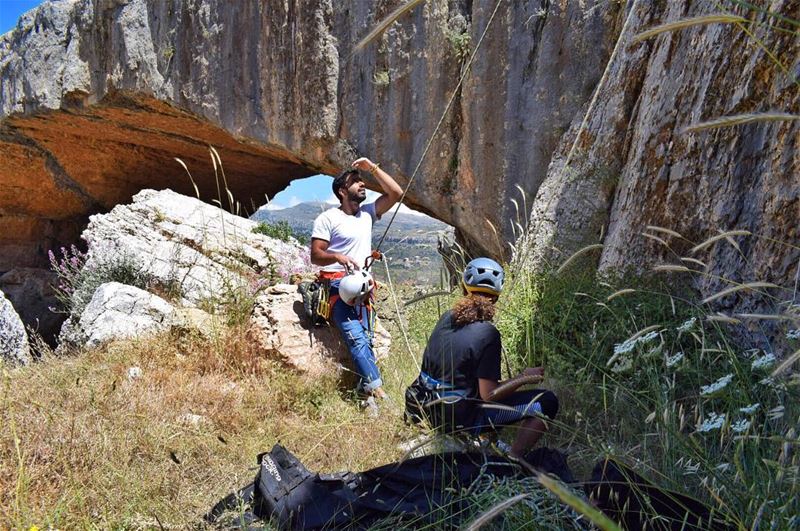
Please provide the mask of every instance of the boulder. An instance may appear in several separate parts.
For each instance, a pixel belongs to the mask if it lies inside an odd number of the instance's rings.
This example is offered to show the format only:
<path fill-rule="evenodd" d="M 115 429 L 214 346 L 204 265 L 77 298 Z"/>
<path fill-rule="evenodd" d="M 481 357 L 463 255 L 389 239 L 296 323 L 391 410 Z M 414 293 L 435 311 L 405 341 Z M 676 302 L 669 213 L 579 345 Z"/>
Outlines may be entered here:
<path fill-rule="evenodd" d="M 103 269 L 103 265 L 115 260 L 132 263 L 147 282 L 169 293 L 183 306 L 222 305 L 238 291 L 255 292 L 263 283 L 309 269 L 308 249 L 293 240 L 286 242 L 253 232 L 256 222 L 229 213 L 217 207 L 169 190 L 144 190 L 134 196 L 132 204 L 116 206 L 110 213 L 92 216 L 82 237 L 88 244 L 88 256 L 84 268 Z"/>
<path fill-rule="evenodd" d="M 279 284 L 266 290 L 256 300 L 252 321 L 252 329 L 253 339 L 264 353 L 312 377 L 352 370 L 352 363 L 348 349 L 342 340 L 338 329 L 334 326 L 312 326 L 304 313 L 302 298 L 295 285 Z M 376 356 L 379 360 L 388 356 L 392 337 L 378 321 L 376 325 L 373 343 Z"/>
<path fill-rule="evenodd" d="M 59 347 L 62 351 L 66 347 L 96 347 L 108 341 L 138 337 L 167 329 L 170 325 L 174 309 L 168 302 L 158 296 L 138 288 L 116 282 L 108 282 L 98 287 L 89 303 L 78 318 L 66 321 L 59 338 Z"/>
<path fill-rule="evenodd" d="M 91 347 L 112 339 L 129 338 L 169 328 L 208 334 L 215 324 L 214 317 L 203 309 L 222 310 L 248 300 L 264 286 L 278 279 L 309 271 L 308 249 L 290 238 L 287 242 L 253 232 L 256 223 L 195 199 L 167 190 L 160 191 L 144 190 L 135 196 L 132 204 L 116 206 L 110 213 L 93 216 L 82 236 L 88 245 L 78 282 L 72 295 L 72 311 L 59 336 L 60 348 L 71 346 Z"/>
<path fill-rule="evenodd" d="M 65 318 L 65 314 L 52 311 L 60 305 L 53 288 L 59 282 L 56 274 L 51 270 L 39 268 L 29 268 L 19 267 L 0 275 L 0 288 L 18 311 L 20 319 L 30 329 L 34 330 L 38 334 L 49 344 L 53 345 Z"/>
<path fill-rule="evenodd" d="M 20 318 L 9 301 L 1 290 L 0 293 L 0 360 L 14 364 L 20 364 L 24 365 L 30 362 L 30 352 L 27 334 Z"/>

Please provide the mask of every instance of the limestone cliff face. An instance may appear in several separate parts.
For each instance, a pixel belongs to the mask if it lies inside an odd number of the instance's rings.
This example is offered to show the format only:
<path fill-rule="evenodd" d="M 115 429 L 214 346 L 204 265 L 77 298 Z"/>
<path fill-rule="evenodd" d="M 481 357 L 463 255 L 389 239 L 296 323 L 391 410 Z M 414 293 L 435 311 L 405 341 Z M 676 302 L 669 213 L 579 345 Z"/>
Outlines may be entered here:
<path fill-rule="evenodd" d="M 193 196 L 192 184 L 172 157 L 181 157 L 189 166 L 204 201 L 219 198 L 206 145 L 216 145 L 225 164 L 226 182 L 236 200 L 249 209 L 286 186 L 291 179 L 319 172 L 332 173 L 361 153 L 379 161 L 405 185 L 433 139 L 407 197 L 409 204 L 456 226 L 463 240 L 474 249 L 507 257 L 523 225 L 535 227 L 529 240 L 516 245 L 536 261 L 559 260 L 587 243 L 604 242 L 600 268 L 646 267 L 685 255 L 688 248 L 719 230 L 746 229 L 759 236 L 739 239 L 740 250 L 720 244 L 701 257 L 710 276 L 756 277 L 789 286 L 797 262 L 800 174 L 797 121 L 765 122 L 699 133 L 682 133 L 685 126 L 720 115 L 772 111 L 798 114 L 800 36 L 767 13 L 740 10 L 756 40 L 734 24 L 703 25 L 633 44 L 629 38 L 650 26 L 718 10 L 711 0 L 663 2 L 528 1 L 428 0 L 404 16 L 364 50 L 354 51 L 355 43 L 400 4 L 399 0 L 367 2 L 248 0 L 69 0 L 46 4 L 25 16 L 14 31 L 0 38 L 0 249 L 0 271 L 41 262 L 47 247 L 76 238 L 89 214 L 110 209 L 144 188 L 171 188 Z M 654 240 L 636 236 L 650 224 L 672 229 L 686 237 L 669 241 L 677 255 Z M 800 19 L 797 0 L 774 0 L 771 11 Z M 457 81 L 487 27 L 486 35 L 458 92 Z M 717 286 L 700 282 L 707 293 Z M 770 53 L 784 64 L 777 68 Z"/>
<path fill-rule="evenodd" d="M 800 113 L 800 34 L 785 30 L 777 20 L 762 13 L 737 12 L 753 21 L 745 27 L 752 37 L 735 24 L 707 24 L 664 34 L 636 45 L 631 38 L 645 29 L 663 23 L 715 12 L 710 3 L 681 1 L 652 5 L 647 2 L 635 2 L 616 53 L 583 129 L 579 125 L 585 114 L 578 115 L 553 160 L 535 201 L 531 218 L 532 232 L 524 250 L 533 263 L 560 263 L 572 252 L 588 244 L 604 243 L 599 259 L 600 270 L 632 269 L 643 272 L 661 264 L 676 264 L 690 268 L 692 273 L 678 273 L 707 296 L 737 283 L 768 281 L 782 287 L 742 298 L 731 296 L 721 299 L 714 309 L 732 313 L 787 311 L 787 303 L 796 302 L 796 281 L 800 264 L 800 120 L 765 121 L 695 132 L 685 130 L 692 125 L 723 116 L 766 113 Z M 799 1 L 775 1 L 769 9 L 796 19 L 800 18 Z M 752 234 L 731 237 L 693 252 L 692 247 L 723 231 L 742 230 Z M 744 323 L 761 341 L 772 324 L 754 320 Z M 677 232 L 679 236 L 668 234 L 663 228 Z"/>
<path fill-rule="evenodd" d="M 353 45 L 400 2 L 314 2 L 191 0 L 153 2 L 142 0 L 70 0 L 44 4 L 23 18 L 16 29 L 0 39 L 0 147 L 6 155 L 0 165 L 4 178 L 0 190 L 1 269 L 35 263 L 47 248 L 76 237 L 88 214 L 108 210 L 145 187 L 169 187 L 193 195 L 189 179 L 172 158 L 185 160 L 205 200 L 217 199 L 216 185 L 206 146 L 211 143 L 219 149 L 233 197 L 249 209 L 285 187 L 291 179 L 319 172 L 335 173 L 359 153 L 371 156 L 406 184 L 432 136 L 432 144 L 409 193 L 408 203 L 458 227 L 465 239 L 494 254 L 506 254 L 514 230 L 509 221 L 527 217 L 507 199 L 514 196 L 522 209 L 519 187 L 532 199 L 559 138 L 595 87 L 613 43 L 618 7 L 587 6 L 582 2 L 502 2 L 495 13 L 495 1 L 427 1 L 394 24 L 379 40 L 356 53 Z M 444 114 L 469 54 L 492 19 L 491 25 L 449 113 Z M 443 125 L 433 134 L 444 113 Z"/>

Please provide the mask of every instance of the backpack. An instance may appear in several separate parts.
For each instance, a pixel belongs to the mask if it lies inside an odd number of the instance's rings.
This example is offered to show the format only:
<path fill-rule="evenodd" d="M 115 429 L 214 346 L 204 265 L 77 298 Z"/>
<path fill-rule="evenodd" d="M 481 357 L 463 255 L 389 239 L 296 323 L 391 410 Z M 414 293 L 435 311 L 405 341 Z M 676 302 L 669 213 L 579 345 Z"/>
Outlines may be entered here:
<path fill-rule="evenodd" d="M 272 449 L 257 456 L 259 467 L 254 482 L 218 502 L 203 518 L 207 523 L 216 523 L 225 512 L 237 508 L 250 508 L 240 513 L 244 521 L 250 523 L 257 521 L 272 521 L 278 529 L 314 529 L 326 526 L 342 526 L 350 522 L 352 513 L 348 514 L 347 508 L 357 499 L 355 490 L 358 486 L 358 475 L 348 472 L 325 475 L 311 472 L 290 452 L 277 443 Z"/>
<path fill-rule="evenodd" d="M 421 457 L 388 464 L 359 473 L 343 472 L 328 475 L 310 472 L 294 455 L 277 443 L 271 451 L 258 455 L 259 468 L 254 482 L 217 503 L 204 518 L 208 524 L 231 524 L 235 527 L 269 521 L 279 530 L 339 529 L 368 530 L 374 522 L 390 516 L 434 526 L 437 515 L 434 509 L 448 506 L 477 479 L 488 474 L 497 478 L 527 476 L 527 471 L 504 456 L 459 452 Z M 227 510 L 238 509 L 229 522 L 221 520 Z M 458 513 L 458 506 L 452 509 Z"/>

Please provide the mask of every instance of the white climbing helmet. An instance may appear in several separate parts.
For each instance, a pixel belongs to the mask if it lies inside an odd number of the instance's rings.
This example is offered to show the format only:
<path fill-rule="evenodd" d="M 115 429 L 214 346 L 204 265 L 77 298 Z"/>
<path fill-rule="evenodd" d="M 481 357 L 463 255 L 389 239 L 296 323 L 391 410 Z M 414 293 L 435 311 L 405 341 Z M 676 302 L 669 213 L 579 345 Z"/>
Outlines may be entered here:
<path fill-rule="evenodd" d="M 363 270 L 359 270 L 344 276 L 341 280 L 338 288 L 339 292 L 339 297 L 347 304 L 353 306 L 364 303 L 374 287 L 374 281 L 370 273 Z"/>

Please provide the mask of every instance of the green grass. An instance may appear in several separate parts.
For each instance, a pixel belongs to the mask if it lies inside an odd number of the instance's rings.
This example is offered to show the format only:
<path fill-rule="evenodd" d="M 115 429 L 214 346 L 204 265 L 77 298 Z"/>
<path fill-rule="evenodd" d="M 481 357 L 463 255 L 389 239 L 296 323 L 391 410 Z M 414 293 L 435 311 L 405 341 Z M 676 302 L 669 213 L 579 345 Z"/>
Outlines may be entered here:
<path fill-rule="evenodd" d="M 730 516 L 738 525 L 749 528 L 758 520 L 782 529 L 798 524 L 800 489 L 798 485 L 798 456 L 790 449 L 799 442 L 796 425 L 800 410 L 796 378 L 767 379 L 774 362 L 760 369 L 755 359 L 764 359 L 765 352 L 747 351 L 736 345 L 724 323 L 707 319 L 706 310 L 688 294 L 658 278 L 597 279 L 593 273 L 576 267 L 561 275 L 543 275 L 512 279 L 512 289 L 503 296 L 498 320 L 512 372 L 524 366 L 546 366 L 549 386 L 560 396 L 561 410 L 545 444 L 567 448 L 578 477 L 586 477 L 594 461 L 607 455 L 622 460 L 659 485 L 696 496 Z M 714 415 L 726 416 L 720 427 L 712 427 Z M 755 404 L 760 404 L 752 413 L 741 410 Z M 721 379 L 717 392 L 708 390 Z"/>

